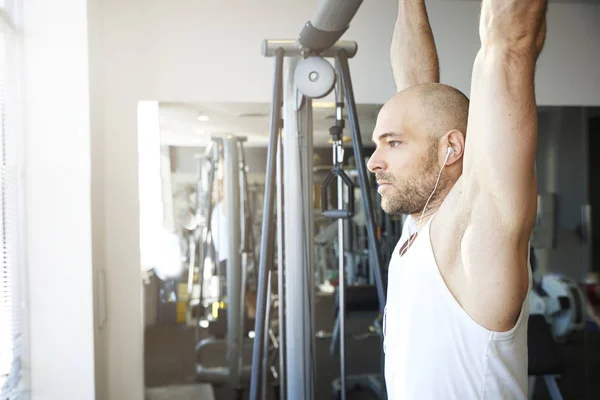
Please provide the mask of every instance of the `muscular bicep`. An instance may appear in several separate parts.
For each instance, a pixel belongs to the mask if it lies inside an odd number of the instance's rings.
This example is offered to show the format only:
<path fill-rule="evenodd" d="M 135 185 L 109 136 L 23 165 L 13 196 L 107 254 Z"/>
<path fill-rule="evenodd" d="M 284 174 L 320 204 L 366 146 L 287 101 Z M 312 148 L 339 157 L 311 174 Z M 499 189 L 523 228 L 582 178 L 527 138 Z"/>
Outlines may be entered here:
<path fill-rule="evenodd" d="M 535 214 L 536 185 L 534 168 L 537 142 L 537 113 L 534 89 L 534 70 L 535 60 L 505 51 L 481 50 L 474 64 L 464 163 L 464 176 L 470 187 L 485 193 L 487 198 L 494 202 L 504 221 L 519 229 L 527 229 L 532 222 Z"/>

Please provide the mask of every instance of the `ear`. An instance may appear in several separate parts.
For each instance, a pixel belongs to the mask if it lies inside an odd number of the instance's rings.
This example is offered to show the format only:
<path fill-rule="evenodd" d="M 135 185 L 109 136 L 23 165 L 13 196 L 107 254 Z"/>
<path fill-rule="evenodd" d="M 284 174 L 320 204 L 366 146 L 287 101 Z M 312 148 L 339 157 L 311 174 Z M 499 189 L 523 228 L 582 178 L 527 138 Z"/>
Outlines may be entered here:
<path fill-rule="evenodd" d="M 452 147 L 453 151 L 448 158 L 446 165 L 451 165 L 463 158 L 465 146 L 465 136 L 461 131 L 457 130 L 451 130 L 446 133 L 442 139 L 442 144 L 445 144 L 444 148 Z"/>

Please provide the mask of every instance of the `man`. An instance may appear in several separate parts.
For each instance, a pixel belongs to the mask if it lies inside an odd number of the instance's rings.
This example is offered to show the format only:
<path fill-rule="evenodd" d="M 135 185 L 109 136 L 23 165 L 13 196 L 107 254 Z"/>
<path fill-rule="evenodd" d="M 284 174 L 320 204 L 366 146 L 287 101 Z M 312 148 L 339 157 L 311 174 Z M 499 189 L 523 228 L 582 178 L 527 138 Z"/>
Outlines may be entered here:
<path fill-rule="evenodd" d="M 474 63 L 471 87 L 471 102 L 455 88 L 439 84 L 438 60 L 424 0 L 400 0 L 398 17 L 391 47 L 393 73 L 399 93 L 386 103 L 379 114 L 373 137 L 377 147 L 367 166 L 375 174 L 384 212 L 411 215 L 389 265 L 388 296 L 384 322 L 385 376 L 390 399 L 527 399 L 527 344 L 528 296 L 532 278 L 528 265 L 529 239 L 535 219 L 537 192 L 534 168 L 537 138 L 537 120 L 534 87 L 534 69 L 545 40 L 546 0 L 483 0 L 479 30 L 481 46 Z"/>

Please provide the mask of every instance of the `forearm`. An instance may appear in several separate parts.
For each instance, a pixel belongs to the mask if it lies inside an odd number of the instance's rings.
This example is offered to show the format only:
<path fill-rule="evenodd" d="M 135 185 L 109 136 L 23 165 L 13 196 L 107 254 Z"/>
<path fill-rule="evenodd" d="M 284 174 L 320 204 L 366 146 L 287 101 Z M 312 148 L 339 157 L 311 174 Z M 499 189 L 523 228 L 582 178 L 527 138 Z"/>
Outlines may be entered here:
<path fill-rule="evenodd" d="M 439 82 L 439 63 L 434 40 L 425 5 L 425 0 L 399 0 L 397 18 L 390 48 L 390 57 L 392 70 L 397 90 L 398 92 L 410 86 L 421 83 Z"/>
<path fill-rule="evenodd" d="M 477 195 L 483 193 L 496 204 L 492 207 L 505 219 L 504 224 L 512 229 L 515 234 L 528 237 L 535 217 L 536 191 L 535 182 L 535 159 L 538 136 L 538 124 L 535 91 L 535 64 L 545 39 L 545 0 L 483 0 L 480 30 L 482 46 L 475 60 L 471 85 L 469 116 L 463 168 L 463 176 L 474 181 L 472 187 L 477 188 Z"/>
<path fill-rule="evenodd" d="M 530 0 L 526 1 L 518 0 L 483 0 L 480 24 L 480 37 L 483 50 L 491 49 L 505 51 L 518 56 L 525 56 L 536 61 L 544 45 L 546 34 L 546 20 L 547 0 Z"/>

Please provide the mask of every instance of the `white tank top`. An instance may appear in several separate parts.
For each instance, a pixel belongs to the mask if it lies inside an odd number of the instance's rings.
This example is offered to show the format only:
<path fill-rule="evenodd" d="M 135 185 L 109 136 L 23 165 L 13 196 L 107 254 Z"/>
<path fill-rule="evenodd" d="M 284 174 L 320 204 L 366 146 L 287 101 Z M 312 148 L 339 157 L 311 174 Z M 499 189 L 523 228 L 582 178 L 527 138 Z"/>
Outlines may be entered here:
<path fill-rule="evenodd" d="M 430 218 L 402 258 L 398 252 L 409 236 L 407 227 L 411 224 L 410 217 L 404 225 L 402 236 L 395 249 L 389 265 L 387 302 L 384 314 L 384 327 L 385 376 L 389 400 L 416 400 L 527 399 L 528 385 L 527 326 L 529 314 L 529 291 L 523 305 L 518 320 L 513 328 L 506 332 L 493 332 L 476 323 L 459 304 L 448 289 L 439 271 L 433 253 L 430 238 Z M 529 266 L 529 290 L 531 290 L 532 276 Z"/>

